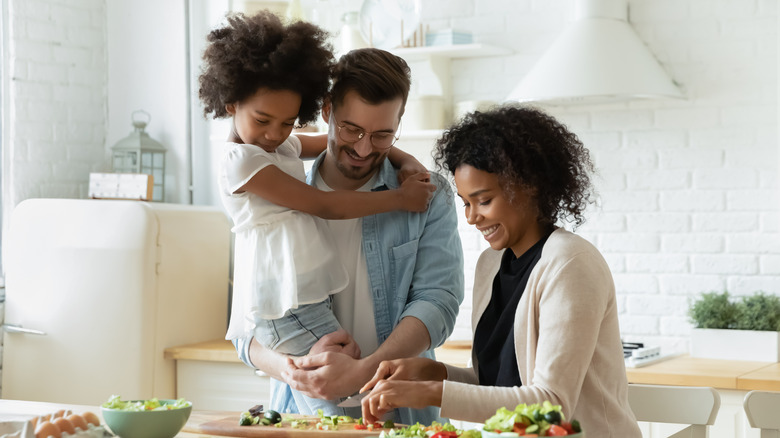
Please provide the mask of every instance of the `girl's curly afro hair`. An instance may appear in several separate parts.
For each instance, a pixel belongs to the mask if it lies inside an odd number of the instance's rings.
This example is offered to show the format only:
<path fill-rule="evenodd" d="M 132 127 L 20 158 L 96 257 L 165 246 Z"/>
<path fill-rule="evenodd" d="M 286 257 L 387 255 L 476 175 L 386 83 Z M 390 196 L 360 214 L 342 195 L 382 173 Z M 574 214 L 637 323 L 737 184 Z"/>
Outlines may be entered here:
<path fill-rule="evenodd" d="M 439 169 L 443 168 L 453 174 L 459 166 L 467 164 L 486 172 L 497 174 L 510 199 L 513 195 L 512 187 L 533 191 L 539 210 L 539 222 L 553 224 L 560 220 L 572 220 L 576 228 L 584 222 L 584 210 L 592 200 L 592 191 L 589 173 L 595 171 L 588 151 L 577 137 L 554 118 L 535 108 L 519 106 L 501 106 L 488 111 L 471 113 L 445 132 L 437 142 L 434 157 Z"/>
<path fill-rule="evenodd" d="M 298 123 L 303 125 L 315 120 L 328 91 L 330 78 L 334 63 L 332 48 L 327 42 L 327 32 L 312 24 L 300 21 L 286 24 L 275 14 L 265 10 L 248 17 L 241 13 L 227 14 L 225 25 L 211 31 L 207 36 L 208 44 L 203 55 L 204 64 L 199 79 L 199 96 L 204 105 L 204 117 L 212 113 L 216 119 L 230 116 L 225 107 L 227 104 L 239 102 L 249 97 L 262 87 L 277 90 L 288 90 L 301 94 L 301 105 L 298 116 Z"/>

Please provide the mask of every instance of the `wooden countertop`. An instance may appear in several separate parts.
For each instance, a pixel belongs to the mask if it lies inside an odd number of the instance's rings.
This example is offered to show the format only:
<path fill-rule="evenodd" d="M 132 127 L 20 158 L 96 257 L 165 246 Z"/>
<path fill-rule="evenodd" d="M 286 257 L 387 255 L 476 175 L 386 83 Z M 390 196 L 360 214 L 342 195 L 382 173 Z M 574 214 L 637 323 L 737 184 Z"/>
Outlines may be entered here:
<path fill-rule="evenodd" d="M 768 366 L 770 363 L 760 362 L 722 360 L 695 358 L 686 355 L 673 358 L 665 361 L 639 368 L 627 368 L 627 375 L 630 383 L 689 386 L 709 386 L 724 389 L 739 389 L 738 384 L 740 377 Z M 775 378 L 780 382 L 780 372 L 776 372 Z"/>
<path fill-rule="evenodd" d="M 175 359 L 241 363 L 231 342 L 222 339 L 168 348 L 163 352 L 166 359 Z M 471 343 L 468 341 L 450 341 L 435 350 L 438 359 L 443 362 L 457 366 L 466 367 L 471 355 Z"/>
<path fill-rule="evenodd" d="M 199 360 L 204 361 L 229 362 L 241 363 L 241 362 L 233 345 L 230 341 L 221 339 L 167 348 L 164 351 L 164 357 L 167 359 Z"/>
<path fill-rule="evenodd" d="M 698 358 L 683 355 L 640 368 L 627 368 L 628 382 L 633 383 L 684 386 L 708 386 L 721 389 L 747 390 L 767 390 L 780 391 L 780 363 L 722 360 Z M 224 340 L 216 340 L 165 349 L 165 357 L 169 359 L 198 360 L 240 363 L 231 342 Z M 449 364 L 465 367 L 471 357 L 471 343 L 467 341 L 450 341 L 435 350 L 438 360 Z"/>

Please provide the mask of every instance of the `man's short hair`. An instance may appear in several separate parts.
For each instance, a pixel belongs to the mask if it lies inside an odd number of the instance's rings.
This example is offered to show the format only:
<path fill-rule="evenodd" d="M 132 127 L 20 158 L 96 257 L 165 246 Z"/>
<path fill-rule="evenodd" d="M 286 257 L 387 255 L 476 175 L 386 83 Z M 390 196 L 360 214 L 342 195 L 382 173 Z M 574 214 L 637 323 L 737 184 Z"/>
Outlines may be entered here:
<path fill-rule="evenodd" d="M 335 67 L 330 95 L 330 100 L 334 109 L 343 103 L 345 95 L 350 91 L 354 91 L 363 99 L 371 104 L 380 104 L 400 97 L 403 101 L 399 117 L 403 115 L 411 84 L 411 72 L 407 63 L 401 58 L 386 51 L 374 48 L 354 49 L 342 56 Z"/>

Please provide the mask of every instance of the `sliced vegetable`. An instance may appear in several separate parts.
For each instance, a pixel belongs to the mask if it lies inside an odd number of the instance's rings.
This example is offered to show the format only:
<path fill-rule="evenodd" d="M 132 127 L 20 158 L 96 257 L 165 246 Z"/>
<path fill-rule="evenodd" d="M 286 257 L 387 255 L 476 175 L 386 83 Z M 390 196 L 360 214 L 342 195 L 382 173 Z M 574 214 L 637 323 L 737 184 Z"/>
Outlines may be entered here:
<path fill-rule="evenodd" d="M 268 420 L 269 424 L 276 424 L 281 422 L 282 418 L 280 414 L 276 411 L 272 410 L 269 410 L 264 413 L 264 420 Z"/>

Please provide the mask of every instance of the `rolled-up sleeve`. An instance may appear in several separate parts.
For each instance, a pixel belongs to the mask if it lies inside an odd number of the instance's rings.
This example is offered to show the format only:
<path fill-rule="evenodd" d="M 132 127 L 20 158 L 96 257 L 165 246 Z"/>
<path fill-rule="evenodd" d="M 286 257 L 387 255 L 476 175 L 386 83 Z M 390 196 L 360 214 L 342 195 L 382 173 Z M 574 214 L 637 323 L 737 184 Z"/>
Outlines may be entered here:
<path fill-rule="evenodd" d="M 464 297 L 463 253 L 460 239 L 457 229 L 458 224 L 453 193 L 448 182 L 441 175 L 431 174 L 438 188 L 431 202 L 423 231 L 418 242 L 415 266 L 408 300 L 400 317 L 412 316 L 420 320 L 427 327 L 431 340 L 431 348 L 435 348 L 443 344 L 453 331 L 460 306 Z"/>
<path fill-rule="evenodd" d="M 248 366 L 254 369 L 256 368 L 252 363 L 250 358 L 249 351 L 251 342 L 254 337 L 250 337 L 238 338 L 231 340 L 237 352 L 239 359 Z"/>

